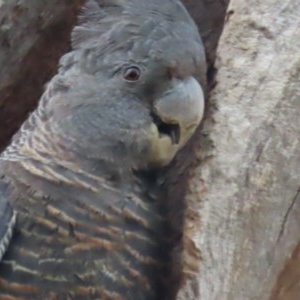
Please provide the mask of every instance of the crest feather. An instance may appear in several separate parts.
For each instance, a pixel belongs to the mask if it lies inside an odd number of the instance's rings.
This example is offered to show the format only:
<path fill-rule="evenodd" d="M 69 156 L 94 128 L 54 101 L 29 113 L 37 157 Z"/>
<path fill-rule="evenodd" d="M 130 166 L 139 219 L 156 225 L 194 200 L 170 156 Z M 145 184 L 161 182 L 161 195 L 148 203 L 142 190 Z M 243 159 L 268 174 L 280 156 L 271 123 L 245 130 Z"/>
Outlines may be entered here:
<path fill-rule="evenodd" d="M 102 39 L 104 34 L 108 32 L 121 18 L 124 8 L 124 1 L 120 0 L 88 0 L 82 9 L 80 14 L 78 18 L 78 25 L 74 29 L 71 36 L 72 47 L 73 49 L 88 48 L 93 47 L 94 43 L 95 45 L 99 44 L 99 39 Z"/>

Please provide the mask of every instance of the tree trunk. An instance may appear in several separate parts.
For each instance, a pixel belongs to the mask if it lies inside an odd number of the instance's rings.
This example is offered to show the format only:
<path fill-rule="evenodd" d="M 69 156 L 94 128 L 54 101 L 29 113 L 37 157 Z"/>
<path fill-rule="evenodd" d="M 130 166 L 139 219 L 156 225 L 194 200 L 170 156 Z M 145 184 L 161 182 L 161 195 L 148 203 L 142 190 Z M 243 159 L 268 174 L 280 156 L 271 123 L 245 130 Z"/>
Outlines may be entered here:
<path fill-rule="evenodd" d="M 178 299 L 225 300 L 300 300 L 300 294 L 300 142 L 300 1 L 258 0 L 232 0 L 227 15 L 227 19 L 217 52 L 217 84 L 210 97 L 207 116 L 199 138 L 198 156 L 202 161 L 193 171 L 193 175 L 189 182 L 188 208 L 186 227 L 186 238 L 193 247 L 193 251 L 198 248 L 200 271 L 189 280 L 181 291 Z M 201 147 L 208 141 L 212 142 L 210 147 Z M 195 255 L 189 259 L 198 259 Z"/>
<path fill-rule="evenodd" d="M 0 152 L 6 146 L 10 139 L 27 117 L 29 113 L 35 108 L 42 93 L 44 84 L 54 75 L 56 70 L 58 61 L 62 54 L 68 50 L 69 46 L 69 39 L 70 31 L 76 21 L 76 17 L 81 0 L 33 0 L 29 1 L 23 0 L 0 0 L 0 117 Z"/>

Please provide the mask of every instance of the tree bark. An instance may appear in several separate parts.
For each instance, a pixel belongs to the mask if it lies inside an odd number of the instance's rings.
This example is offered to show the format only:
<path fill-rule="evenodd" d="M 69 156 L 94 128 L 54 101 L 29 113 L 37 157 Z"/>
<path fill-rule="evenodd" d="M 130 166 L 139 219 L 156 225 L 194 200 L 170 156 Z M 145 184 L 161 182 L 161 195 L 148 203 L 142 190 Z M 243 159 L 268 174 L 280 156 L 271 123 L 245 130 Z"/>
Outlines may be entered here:
<path fill-rule="evenodd" d="M 181 291 L 178 299 L 225 300 L 300 300 L 300 294 L 300 162 L 300 29 L 300 1 L 264 0 L 232 0 L 229 7 L 226 22 L 217 52 L 217 84 L 210 97 L 207 115 L 198 138 L 197 155 L 201 162 L 192 172 L 192 177 L 189 181 L 189 192 L 187 196 L 188 208 L 185 230 L 188 245 L 193 251 L 194 255 L 187 256 L 195 266 L 197 258 L 200 263 L 200 270 L 189 280 Z"/>
<path fill-rule="evenodd" d="M 70 32 L 75 22 L 81 0 L 43 0 L 45 1 L 35 0 L 30 1 L 22 0 L 0 0 L 0 111 L 0 152 L 6 146 L 10 139 L 27 117 L 29 113 L 35 108 L 42 93 L 44 85 L 55 73 L 58 61 L 62 54 L 68 50 L 69 46 L 69 38 Z"/>

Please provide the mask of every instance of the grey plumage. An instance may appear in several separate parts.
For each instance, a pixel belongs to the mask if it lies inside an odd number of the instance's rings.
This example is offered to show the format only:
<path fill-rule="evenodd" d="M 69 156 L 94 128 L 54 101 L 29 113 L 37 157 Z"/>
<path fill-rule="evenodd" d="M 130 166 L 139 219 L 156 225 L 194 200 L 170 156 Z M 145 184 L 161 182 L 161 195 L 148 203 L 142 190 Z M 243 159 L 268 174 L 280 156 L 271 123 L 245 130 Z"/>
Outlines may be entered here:
<path fill-rule="evenodd" d="M 29 299 L 148 299 L 170 299 L 170 294 L 167 280 L 171 253 L 166 207 L 157 194 L 147 175 L 148 171 L 167 165 L 193 134 L 203 115 L 203 88 L 205 75 L 205 58 L 197 28 L 180 2 L 175 0 L 160 1 L 124 0 L 89 0 L 77 26 L 72 33 L 72 51 L 61 58 L 58 74 L 50 81 L 37 109 L 28 119 L 14 138 L 12 143 L 0 157 L 0 166 L 4 184 L 8 184 L 5 193 L 0 194 L 0 251 L 7 247 L 7 236 L 14 220 L 11 206 L 19 213 L 15 234 L 0 265 L 0 296 L 12 299 L 25 296 Z"/>

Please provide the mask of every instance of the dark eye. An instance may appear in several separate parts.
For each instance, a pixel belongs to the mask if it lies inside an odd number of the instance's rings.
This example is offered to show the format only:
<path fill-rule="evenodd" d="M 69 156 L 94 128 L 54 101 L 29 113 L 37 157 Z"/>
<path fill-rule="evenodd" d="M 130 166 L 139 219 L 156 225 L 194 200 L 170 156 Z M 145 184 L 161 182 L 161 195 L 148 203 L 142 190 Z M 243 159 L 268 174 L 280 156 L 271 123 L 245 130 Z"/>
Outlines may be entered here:
<path fill-rule="evenodd" d="M 126 81 L 134 82 L 139 80 L 140 76 L 141 76 L 141 72 L 139 68 L 135 66 L 130 66 L 132 67 L 128 67 L 124 72 L 123 76 Z"/>

